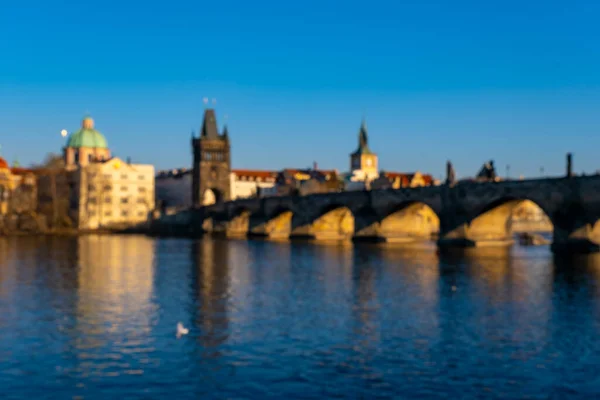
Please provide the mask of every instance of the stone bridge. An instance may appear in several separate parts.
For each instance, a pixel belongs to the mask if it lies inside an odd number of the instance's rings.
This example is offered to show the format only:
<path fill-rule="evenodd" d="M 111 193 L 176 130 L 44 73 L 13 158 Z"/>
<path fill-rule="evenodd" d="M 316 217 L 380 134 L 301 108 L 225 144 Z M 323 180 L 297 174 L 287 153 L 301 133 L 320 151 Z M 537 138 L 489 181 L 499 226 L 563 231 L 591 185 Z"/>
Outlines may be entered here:
<path fill-rule="evenodd" d="M 437 234 L 439 246 L 458 246 L 462 247 L 512 244 L 511 212 L 521 201 L 532 200 L 547 214 L 554 226 L 552 250 L 556 252 L 592 252 L 600 250 L 600 176 L 572 177 L 481 183 L 470 182 L 441 186 L 318 194 L 300 197 L 275 197 L 238 200 L 189 210 L 178 219 L 192 233 L 213 233 L 232 237 L 261 236 L 273 239 L 308 238 L 319 240 L 345 240 L 400 241 L 429 240 Z"/>

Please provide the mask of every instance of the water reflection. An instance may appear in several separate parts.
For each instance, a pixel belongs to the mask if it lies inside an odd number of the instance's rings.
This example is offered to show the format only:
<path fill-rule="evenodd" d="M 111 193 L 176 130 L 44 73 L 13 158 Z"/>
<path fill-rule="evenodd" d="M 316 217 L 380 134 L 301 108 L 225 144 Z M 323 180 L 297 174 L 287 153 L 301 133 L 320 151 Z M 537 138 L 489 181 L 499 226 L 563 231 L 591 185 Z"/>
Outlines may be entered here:
<path fill-rule="evenodd" d="M 545 348 L 545 357 L 552 369 L 558 369 L 558 366 L 569 365 L 568 369 L 563 370 L 564 375 L 559 388 L 559 393 L 567 394 L 572 392 L 573 385 L 580 385 L 582 381 L 587 381 L 587 385 L 581 389 L 590 392 L 589 397 L 594 397 L 598 383 L 597 378 L 590 379 L 590 371 L 597 371 L 597 360 L 595 355 L 600 350 L 597 339 L 600 332 L 599 316 L 600 304 L 599 297 L 600 279 L 600 254 L 585 255 L 553 258 L 553 272 L 552 313 L 548 329 L 551 335 Z"/>
<path fill-rule="evenodd" d="M 584 398 L 596 398 L 600 384 L 597 380 L 600 324 L 600 255 L 565 258 L 552 257 L 547 248 L 486 248 L 437 253 L 434 247 L 353 244 L 246 241 L 152 239 L 141 237 L 88 236 L 77 238 L 0 238 L 0 358 L 5 361 L 0 372 L 0 385 L 15 397 L 43 397 L 51 391 L 61 398 L 80 396 L 87 398 L 140 398 L 189 397 L 240 398 L 347 397 L 427 398 L 444 396 L 461 398 L 512 398 L 580 395 Z M 178 340 L 174 334 L 178 320 L 190 328 L 190 334 Z"/>
<path fill-rule="evenodd" d="M 75 328 L 71 335 L 77 352 L 76 376 L 101 378 L 111 376 L 115 377 L 125 374 L 140 374 L 144 372 L 137 365 L 141 359 L 146 359 L 153 350 L 150 336 L 154 312 L 152 303 L 154 242 L 150 239 L 99 235 L 81 236 L 76 240 L 78 248 L 77 256 L 78 288 Z"/>
<path fill-rule="evenodd" d="M 229 259 L 230 249 L 225 241 L 207 239 L 193 242 L 191 248 L 192 264 L 196 273 L 195 288 L 198 306 L 195 323 L 200 332 L 198 337 L 204 349 L 208 351 L 216 348 L 228 338 L 228 312 L 227 307 L 230 294 L 230 264 Z M 216 353 L 208 355 L 212 357 L 218 357 L 219 353 L 216 349 Z"/>

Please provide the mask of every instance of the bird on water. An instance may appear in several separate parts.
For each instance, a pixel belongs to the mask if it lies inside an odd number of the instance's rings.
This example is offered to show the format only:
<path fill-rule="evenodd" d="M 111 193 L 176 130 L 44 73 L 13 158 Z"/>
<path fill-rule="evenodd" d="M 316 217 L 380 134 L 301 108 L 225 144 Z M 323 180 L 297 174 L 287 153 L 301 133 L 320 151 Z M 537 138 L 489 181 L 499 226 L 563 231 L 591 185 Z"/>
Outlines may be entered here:
<path fill-rule="evenodd" d="M 179 322 L 177 323 L 176 334 L 177 338 L 181 338 L 180 337 L 189 333 L 189 329 L 185 328 L 181 322 Z"/>

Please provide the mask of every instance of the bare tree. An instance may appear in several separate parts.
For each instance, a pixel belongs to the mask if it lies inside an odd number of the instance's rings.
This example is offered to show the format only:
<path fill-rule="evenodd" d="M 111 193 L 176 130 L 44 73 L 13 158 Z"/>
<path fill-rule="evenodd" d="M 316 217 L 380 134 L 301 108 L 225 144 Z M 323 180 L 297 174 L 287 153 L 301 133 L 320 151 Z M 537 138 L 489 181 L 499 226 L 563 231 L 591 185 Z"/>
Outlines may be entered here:
<path fill-rule="evenodd" d="M 49 153 L 41 164 L 32 165 L 32 168 L 38 170 L 38 195 L 39 201 L 38 206 L 40 213 L 45 214 L 49 217 L 53 230 L 60 225 L 70 224 L 68 216 L 70 190 L 67 179 L 64 160 L 60 155 L 53 153 Z M 50 210 L 47 209 L 50 204 Z"/>

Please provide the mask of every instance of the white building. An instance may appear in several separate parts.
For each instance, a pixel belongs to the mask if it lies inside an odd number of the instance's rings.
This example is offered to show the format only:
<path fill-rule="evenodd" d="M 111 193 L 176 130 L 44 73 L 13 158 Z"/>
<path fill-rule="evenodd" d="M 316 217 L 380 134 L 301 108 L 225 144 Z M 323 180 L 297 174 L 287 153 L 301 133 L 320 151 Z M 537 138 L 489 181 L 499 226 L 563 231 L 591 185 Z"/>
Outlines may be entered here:
<path fill-rule="evenodd" d="M 276 180 L 277 172 L 273 171 L 259 170 L 232 170 L 230 175 L 231 189 L 231 196 L 232 200 L 240 198 L 245 198 L 258 196 L 263 197 L 277 194 L 276 193 L 275 182 Z"/>
<path fill-rule="evenodd" d="M 192 170 L 188 169 L 176 169 L 172 170 L 160 171 L 156 177 L 156 201 L 163 202 L 169 207 L 190 207 L 192 204 Z M 273 196 L 277 194 L 275 184 L 277 172 L 273 171 L 257 170 L 234 170 L 230 173 L 231 198 L 236 199 L 256 196 L 256 192 L 261 197 Z"/>

